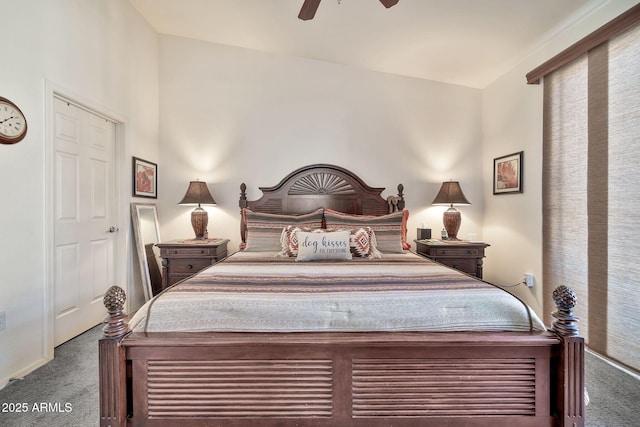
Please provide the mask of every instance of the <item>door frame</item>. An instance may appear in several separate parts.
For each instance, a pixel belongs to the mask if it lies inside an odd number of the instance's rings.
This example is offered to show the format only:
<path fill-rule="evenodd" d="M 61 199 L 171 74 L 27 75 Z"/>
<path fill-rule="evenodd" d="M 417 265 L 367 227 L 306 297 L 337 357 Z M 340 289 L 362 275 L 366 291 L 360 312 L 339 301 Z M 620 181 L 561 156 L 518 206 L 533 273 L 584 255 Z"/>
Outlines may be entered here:
<path fill-rule="evenodd" d="M 55 240 L 54 236 L 55 194 L 55 138 L 54 131 L 55 127 L 54 98 L 60 98 L 66 100 L 81 108 L 115 122 L 115 172 L 116 216 L 115 220 L 120 230 L 114 238 L 116 261 L 115 282 L 125 289 L 127 294 L 131 294 L 127 271 L 127 256 L 128 250 L 127 243 L 130 239 L 130 221 L 129 210 L 124 208 L 128 203 L 128 194 L 126 190 L 130 185 L 130 180 L 126 178 L 128 146 L 127 129 L 127 119 L 122 115 L 106 108 L 98 103 L 78 95 L 46 79 L 44 96 L 45 104 L 45 245 L 45 268 L 43 316 L 43 356 L 47 361 L 54 360 L 54 328 L 55 324 L 54 293 L 55 268 L 54 259 L 54 250 Z M 129 300 L 124 307 L 129 311 Z"/>

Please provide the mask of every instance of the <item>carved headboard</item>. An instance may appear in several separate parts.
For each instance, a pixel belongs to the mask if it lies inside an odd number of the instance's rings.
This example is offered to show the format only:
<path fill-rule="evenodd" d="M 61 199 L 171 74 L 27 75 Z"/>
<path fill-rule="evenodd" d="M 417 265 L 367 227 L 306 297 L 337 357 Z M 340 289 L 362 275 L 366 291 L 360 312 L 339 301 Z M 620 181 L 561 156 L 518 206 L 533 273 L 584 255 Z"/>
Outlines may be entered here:
<path fill-rule="evenodd" d="M 352 214 L 379 215 L 389 213 L 392 201 L 392 209 L 404 210 L 403 184 L 398 185 L 398 194 L 390 197 L 389 201 L 381 195 L 385 188 L 376 188 L 368 186 L 357 176 L 349 170 L 331 164 L 314 164 L 297 169 L 288 175 L 273 187 L 259 187 L 263 194 L 260 198 L 254 201 L 248 201 L 246 194 L 246 185 L 242 182 L 239 204 L 240 209 L 247 208 L 257 212 L 292 214 L 301 214 L 310 212 L 321 207 Z M 242 243 L 246 242 L 246 224 L 241 220 L 241 229 Z"/>

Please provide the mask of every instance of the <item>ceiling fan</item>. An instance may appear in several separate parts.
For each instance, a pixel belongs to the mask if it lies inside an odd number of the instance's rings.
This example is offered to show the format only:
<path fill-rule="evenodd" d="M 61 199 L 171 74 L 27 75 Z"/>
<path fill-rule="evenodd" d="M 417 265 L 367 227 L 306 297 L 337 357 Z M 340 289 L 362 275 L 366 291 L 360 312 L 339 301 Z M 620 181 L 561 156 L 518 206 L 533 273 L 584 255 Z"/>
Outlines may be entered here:
<path fill-rule="evenodd" d="M 316 12 L 320 2 L 320 0 L 304 0 L 302 7 L 298 16 L 299 19 L 304 20 L 310 20 L 314 18 Z M 397 4 L 399 0 L 379 0 L 387 9 Z"/>

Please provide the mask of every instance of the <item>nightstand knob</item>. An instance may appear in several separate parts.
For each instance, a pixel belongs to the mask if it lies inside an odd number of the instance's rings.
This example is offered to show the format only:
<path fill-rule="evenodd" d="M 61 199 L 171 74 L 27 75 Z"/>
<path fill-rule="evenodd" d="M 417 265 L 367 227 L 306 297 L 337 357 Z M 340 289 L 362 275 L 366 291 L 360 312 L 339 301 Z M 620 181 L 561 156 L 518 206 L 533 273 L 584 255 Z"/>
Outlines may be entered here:
<path fill-rule="evenodd" d="M 188 264 L 187 268 L 189 269 L 193 269 L 193 265 L 192 264 Z"/>

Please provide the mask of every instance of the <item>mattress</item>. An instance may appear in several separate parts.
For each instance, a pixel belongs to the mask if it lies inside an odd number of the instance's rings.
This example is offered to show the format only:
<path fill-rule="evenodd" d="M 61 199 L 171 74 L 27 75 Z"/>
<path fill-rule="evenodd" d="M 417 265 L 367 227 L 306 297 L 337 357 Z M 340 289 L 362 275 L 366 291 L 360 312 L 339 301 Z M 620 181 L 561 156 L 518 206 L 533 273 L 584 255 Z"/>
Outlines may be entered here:
<path fill-rule="evenodd" d="M 470 331 L 545 331 L 544 324 L 527 305 L 502 289 L 409 252 L 398 254 L 385 254 L 382 259 L 355 258 L 349 261 L 326 261 L 300 262 L 268 252 L 239 252 L 170 288 L 145 304 L 131 319 L 130 326 L 134 332 L 306 332 L 420 331 L 435 332 Z"/>

